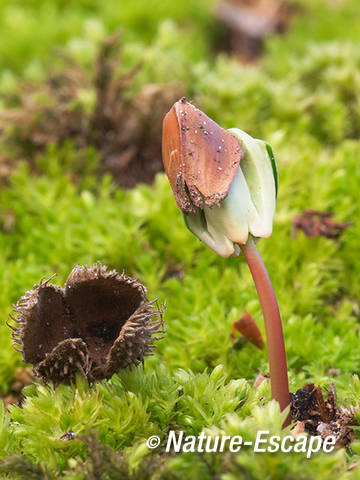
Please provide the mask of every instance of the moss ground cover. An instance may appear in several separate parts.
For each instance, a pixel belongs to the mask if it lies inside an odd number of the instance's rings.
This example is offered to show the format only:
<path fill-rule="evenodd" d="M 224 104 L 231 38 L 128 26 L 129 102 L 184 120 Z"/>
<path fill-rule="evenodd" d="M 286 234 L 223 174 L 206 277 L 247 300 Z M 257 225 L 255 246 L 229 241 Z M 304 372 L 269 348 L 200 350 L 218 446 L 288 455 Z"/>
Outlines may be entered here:
<path fill-rule="evenodd" d="M 199 454 L 165 455 L 161 448 L 150 454 L 144 442 L 153 433 L 164 439 L 171 428 L 194 434 L 221 432 L 253 439 L 258 429 L 268 429 L 275 434 L 280 431 L 283 420 L 275 403 L 269 402 L 270 390 L 266 381 L 256 389 L 252 385 L 258 371 L 268 373 L 266 353 L 245 342 L 230 343 L 232 325 L 246 309 L 264 332 L 259 302 L 244 258 L 219 259 L 185 229 L 164 174 L 159 173 L 153 185 L 127 190 L 118 189 L 110 176 L 98 177 L 99 155 L 93 147 L 78 151 L 68 139 L 63 145 L 49 145 L 35 160 L 39 173 L 34 175 L 24 152 L 24 161 L 0 190 L 0 241 L 1 249 L 0 306 L 3 320 L 0 325 L 0 391 L 3 396 L 11 391 L 15 369 L 22 365 L 20 355 L 11 348 L 10 333 L 5 321 L 13 303 L 41 277 L 57 272 L 56 283 L 61 286 L 74 265 L 98 261 L 137 277 L 149 288 L 149 297 L 167 301 L 166 338 L 158 343 L 157 353 L 146 361 L 145 370 L 124 371 L 90 387 L 79 377 L 73 386 L 47 387 L 38 382 L 25 388 L 23 406 L 11 406 L 0 414 L 0 453 L 3 478 L 55 478 L 74 479 L 97 478 L 301 478 L 358 478 L 357 468 L 347 469 L 358 460 L 360 445 L 357 439 L 346 452 L 343 448 L 330 455 L 318 454 L 305 462 L 300 455 L 256 454 L 243 449 L 241 454 Z M 335 2 L 302 0 L 286 37 L 269 37 L 265 55 L 258 64 L 242 66 L 234 58 L 214 53 L 213 30 L 221 33 L 208 2 L 199 2 L 195 10 L 186 1 L 176 8 L 172 2 L 155 2 L 151 10 L 144 3 L 83 1 L 75 4 L 53 0 L 48 2 L 0 3 L 0 71 L 1 109 L 11 105 L 23 77 L 41 83 L 49 68 L 61 68 L 66 55 L 90 72 L 100 42 L 119 25 L 123 33 L 123 70 L 143 61 L 132 87 L 134 93 L 148 83 L 181 82 L 190 96 L 204 111 L 224 126 L 245 128 L 254 137 L 266 138 L 276 151 L 280 169 L 280 184 L 273 236 L 258 245 L 274 284 L 283 318 L 291 392 L 310 382 L 324 386 L 334 381 L 341 405 L 359 404 L 360 387 L 359 318 L 360 278 L 359 242 L 360 104 L 358 1 L 352 0 Z M 292 231 L 292 218 L 308 208 L 334 212 L 335 220 L 353 222 L 337 242 L 323 237 L 310 238 Z M 60 438 L 69 431 L 74 432 L 75 440 Z M 81 167 L 81 175 L 74 183 L 72 173 Z"/>

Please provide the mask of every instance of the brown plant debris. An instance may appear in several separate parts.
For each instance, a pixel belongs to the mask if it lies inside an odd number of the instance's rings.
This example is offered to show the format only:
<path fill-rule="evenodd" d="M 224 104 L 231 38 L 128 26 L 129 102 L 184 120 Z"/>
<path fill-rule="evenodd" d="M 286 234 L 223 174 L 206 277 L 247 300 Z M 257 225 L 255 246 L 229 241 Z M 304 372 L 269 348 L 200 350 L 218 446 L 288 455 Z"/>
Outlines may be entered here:
<path fill-rule="evenodd" d="M 80 152 L 88 147 L 95 147 L 100 155 L 100 174 L 110 172 L 121 187 L 132 188 L 138 183 L 152 183 L 156 173 L 162 170 L 160 132 L 162 120 L 169 107 L 177 98 L 185 93 L 182 84 L 149 84 L 144 86 L 136 93 L 132 87 L 139 65 L 122 75 L 118 74 L 121 63 L 121 51 L 118 36 L 114 35 L 106 40 L 100 49 L 94 68 L 95 74 L 91 79 L 85 70 L 73 64 L 64 72 L 51 74 L 41 86 L 23 85 L 16 101 L 12 100 L 13 106 L 0 115 L 0 140 L 6 147 L 7 154 L 0 155 L 0 178 L 7 178 L 16 166 L 16 159 L 27 159 L 34 169 L 36 163 L 35 159 L 50 144 L 60 145 L 69 139 Z M 86 168 L 79 156 L 79 170 Z"/>
<path fill-rule="evenodd" d="M 73 441 L 75 439 L 75 435 L 74 431 L 70 430 L 68 430 L 59 438 L 62 440 L 69 441 Z"/>
<path fill-rule="evenodd" d="M 291 431 L 292 435 L 295 436 L 302 434 L 305 432 L 305 426 L 304 422 L 300 421 L 297 421 L 295 426 Z"/>
<path fill-rule="evenodd" d="M 22 405 L 21 404 L 24 398 L 22 394 L 22 389 L 26 386 L 32 384 L 33 380 L 33 373 L 30 368 L 26 367 L 20 367 L 15 370 L 13 382 L 11 388 L 10 393 L 3 397 L 3 401 L 6 408 L 8 404 Z"/>
<path fill-rule="evenodd" d="M 154 454 L 145 457 L 140 460 L 135 469 L 131 468 L 125 456 L 123 451 L 115 451 L 107 445 L 100 443 L 96 431 L 91 431 L 87 434 L 76 435 L 75 439 L 81 441 L 88 447 L 88 454 L 86 460 L 82 461 L 79 459 L 77 464 L 73 473 L 77 473 L 83 478 L 90 480 L 97 480 L 105 478 L 111 479 L 134 480 L 149 480 L 153 478 L 156 471 L 158 479 L 167 478 L 166 473 L 161 475 L 165 468 L 166 460 L 165 456 Z"/>
<path fill-rule="evenodd" d="M 253 383 L 254 388 L 258 388 L 264 381 L 269 382 L 270 380 L 270 375 L 265 374 L 265 376 L 262 372 L 258 372 L 258 373 L 255 379 L 254 384 Z"/>
<path fill-rule="evenodd" d="M 119 451 L 113 450 L 110 446 L 100 443 L 97 435 L 93 430 L 86 434 L 76 435 L 74 439 L 82 442 L 89 452 L 84 460 L 78 455 L 73 463 L 68 468 L 65 474 L 67 478 L 83 478 L 87 480 L 121 480 L 149 480 L 153 479 L 155 474 L 158 479 L 169 480 L 169 474 L 166 469 L 166 465 L 169 455 L 164 456 L 155 453 L 140 459 L 135 468 L 130 464 L 123 451 Z M 30 459 L 21 454 L 4 457 L 0 459 L 0 473 L 4 474 L 3 478 L 21 480 L 54 480 L 60 478 L 58 469 L 51 468 L 45 461 L 37 464 L 33 464 Z"/>
<path fill-rule="evenodd" d="M 336 444 L 340 447 L 345 447 L 355 439 L 355 435 L 352 429 L 348 427 L 358 425 L 355 415 L 357 407 L 344 408 L 337 405 L 336 391 L 334 386 L 331 382 L 326 401 L 324 398 L 320 386 L 316 386 L 312 384 L 308 384 L 294 393 L 290 394 L 291 398 L 290 408 L 293 421 L 302 422 L 305 431 L 312 435 L 319 435 L 323 438 L 333 434 L 336 438 Z"/>
<path fill-rule="evenodd" d="M 2 478 L 10 478 L 20 480 L 52 480 L 54 477 L 50 473 L 49 469 L 45 466 L 38 464 L 33 464 L 29 458 L 23 455 L 18 454 L 5 457 L 0 459 L 0 472 L 7 476 Z"/>
<path fill-rule="evenodd" d="M 233 345 L 235 341 L 235 335 L 237 331 L 244 336 L 247 340 L 260 349 L 264 349 L 264 341 L 260 330 L 253 318 L 247 311 L 244 311 L 241 317 L 237 321 L 233 322 L 233 325 L 230 337 Z"/>
<path fill-rule="evenodd" d="M 243 61 L 247 62 L 256 60 L 263 53 L 264 45 L 264 41 L 267 36 L 274 33 L 283 33 L 287 28 L 291 17 L 295 10 L 295 6 L 283 0 L 224 0 L 219 3 L 216 13 L 218 19 L 224 25 L 226 34 L 226 49 L 236 53 Z"/>
<path fill-rule="evenodd" d="M 69 275 L 64 288 L 49 283 L 52 277 L 46 280 L 42 280 L 23 296 L 14 307 L 16 315 L 11 317 L 19 327 L 10 326 L 14 343 L 14 348 L 22 353 L 24 362 L 32 364 L 34 373 L 45 381 L 51 380 L 55 383 L 69 383 L 73 378 L 78 371 L 90 381 L 110 377 L 119 370 L 143 363 L 145 356 L 151 355 L 155 347 L 153 341 L 162 339 L 156 334 L 165 333 L 162 317 L 164 307 L 159 308 L 156 301 L 148 302 L 146 295 L 146 288 L 137 280 L 115 270 L 107 271 L 106 267 L 99 263 L 90 268 L 83 266 L 76 266 Z"/>
<path fill-rule="evenodd" d="M 0 182 L 5 181 L 9 178 L 14 170 L 16 165 L 15 164 L 9 157 L 4 154 L 0 154 Z M 0 130 L 0 141 L 1 139 L 1 128 Z"/>
<path fill-rule="evenodd" d="M 336 222 L 332 219 L 334 213 L 309 209 L 304 211 L 301 215 L 295 216 L 293 219 L 293 233 L 295 237 L 300 229 L 306 236 L 311 237 L 323 236 L 327 238 L 337 240 L 346 228 L 354 224 L 351 222 L 344 222 L 340 223 Z"/>

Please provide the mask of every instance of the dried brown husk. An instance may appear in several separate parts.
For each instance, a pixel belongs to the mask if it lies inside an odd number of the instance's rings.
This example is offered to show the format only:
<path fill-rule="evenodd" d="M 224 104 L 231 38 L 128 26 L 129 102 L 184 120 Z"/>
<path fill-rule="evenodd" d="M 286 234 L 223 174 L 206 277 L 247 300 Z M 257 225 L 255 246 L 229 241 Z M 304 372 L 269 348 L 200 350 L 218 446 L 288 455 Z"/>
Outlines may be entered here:
<path fill-rule="evenodd" d="M 50 380 L 56 383 L 70 383 L 78 371 L 90 381 L 109 377 L 120 369 L 132 367 L 144 362 L 144 357 L 152 354 L 154 348 L 153 341 L 161 339 L 156 334 L 165 333 L 162 315 L 164 307 L 159 307 L 156 301 L 148 301 L 145 287 L 137 280 L 115 270 L 107 271 L 106 267 L 98 263 L 91 268 L 84 266 L 76 266 L 69 275 L 64 288 L 50 284 L 51 278 L 41 282 L 23 296 L 14 307 L 16 315 L 10 317 L 17 323 L 18 327 L 11 326 L 16 349 L 22 353 L 24 362 L 32 364 L 35 374 L 46 381 Z"/>

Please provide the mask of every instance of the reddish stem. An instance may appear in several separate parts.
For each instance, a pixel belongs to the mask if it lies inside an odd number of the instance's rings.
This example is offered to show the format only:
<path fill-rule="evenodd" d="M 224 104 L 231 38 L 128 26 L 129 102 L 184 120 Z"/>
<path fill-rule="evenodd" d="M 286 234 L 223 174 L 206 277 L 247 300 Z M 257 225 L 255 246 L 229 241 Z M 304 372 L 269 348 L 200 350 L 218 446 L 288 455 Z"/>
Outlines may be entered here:
<path fill-rule="evenodd" d="M 245 245 L 241 245 L 241 249 L 247 262 L 255 284 L 262 310 L 265 324 L 271 384 L 272 398 L 279 402 L 281 411 L 285 409 L 290 403 L 286 357 L 283 332 L 279 309 L 273 288 L 265 266 L 252 238 L 250 236 L 248 241 Z M 289 415 L 284 423 L 284 427 L 290 424 L 290 417 Z"/>

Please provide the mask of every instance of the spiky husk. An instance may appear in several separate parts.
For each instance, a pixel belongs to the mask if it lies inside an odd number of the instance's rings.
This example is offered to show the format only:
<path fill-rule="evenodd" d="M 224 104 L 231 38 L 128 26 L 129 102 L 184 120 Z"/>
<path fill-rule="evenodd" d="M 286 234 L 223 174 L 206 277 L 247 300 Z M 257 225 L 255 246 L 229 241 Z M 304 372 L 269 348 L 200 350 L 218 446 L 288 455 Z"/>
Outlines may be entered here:
<path fill-rule="evenodd" d="M 8 324 L 11 329 L 14 348 L 22 353 L 24 362 L 33 364 L 34 373 L 45 381 L 52 380 L 55 384 L 71 382 L 78 371 L 90 381 L 106 378 L 123 368 L 129 368 L 144 362 L 145 356 L 151 355 L 155 347 L 153 342 L 162 338 L 156 334 L 165 333 L 162 315 L 164 308 L 155 301 L 149 302 L 146 296 L 146 288 L 137 280 L 115 270 L 107 271 L 107 267 L 97 263 L 91 268 L 84 266 L 76 266 L 70 274 L 63 289 L 49 283 L 52 278 L 43 279 L 22 297 L 14 307 L 15 315 L 10 317 L 17 323 L 18 327 Z"/>

